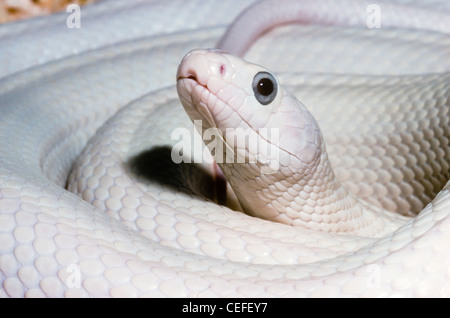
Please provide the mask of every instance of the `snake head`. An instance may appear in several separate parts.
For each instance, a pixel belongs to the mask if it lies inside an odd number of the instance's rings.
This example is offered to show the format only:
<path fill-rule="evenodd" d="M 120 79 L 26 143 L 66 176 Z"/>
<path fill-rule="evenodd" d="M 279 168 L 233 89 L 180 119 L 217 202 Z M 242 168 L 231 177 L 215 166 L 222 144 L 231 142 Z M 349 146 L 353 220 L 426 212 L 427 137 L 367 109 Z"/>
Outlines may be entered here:
<path fill-rule="evenodd" d="M 264 67 L 247 62 L 239 58 L 217 50 L 195 50 L 188 53 L 181 62 L 177 74 L 177 88 L 180 99 L 187 113 L 195 125 L 237 196 L 242 207 L 248 214 L 287 223 L 291 222 L 279 208 L 281 204 L 275 202 L 271 188 L 287 183 L 293 184 L 294 180 L 306 180 L 312 176 L 322 157 L 322 137 L 316 122 L 305 106 L 283 89 L 275 75 Z M 214 142 L 207 142 L 213 136 Z"/>
<path fill-rule="evenodd" d="M 240 58 L 217 50 L 193 50 L 185 56 L 179 66 L 177 74 L 177 88 L 180 99 L 191 120 L 200 120 L 202 124 L 202 137 L 208 129 L 215 129 L 217 135 L 224 143 L 224 150 L 232 153 L 231 157 L 227 154 L 229 159 L 239 163 L 244 162 L 277 162 L 277 166 L 283 165 L 287 166 L 292 164 L 296 167 L 312 164 L 320 155 L 322 148 L 322 138 L 317 123 L 307 109 L 296 99 L 282 88 L 276 76 L 264 67 L 247 62 Z"/>

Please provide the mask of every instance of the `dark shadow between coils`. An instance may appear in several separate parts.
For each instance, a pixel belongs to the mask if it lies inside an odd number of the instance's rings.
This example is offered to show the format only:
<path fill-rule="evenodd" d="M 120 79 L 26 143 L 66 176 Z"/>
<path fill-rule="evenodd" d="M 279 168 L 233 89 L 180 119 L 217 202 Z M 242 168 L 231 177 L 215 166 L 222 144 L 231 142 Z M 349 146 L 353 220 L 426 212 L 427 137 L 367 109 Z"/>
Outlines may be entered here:
<path fill-rule="evenodd" d="M 178 164 L 173 161 L 171 155 L 171 148 L 168 146 L 156 146 L 148 150 L 144 151 L 133 157 L 126 163 L 130 172 L 136 176 L 141 182 L 148 183 L 156 183 L 184 193 L 215 201 L 215 181 L 213 176 L 204 169 L 201 165 L 194 163 L 188 163 L 182 162 Z"/>

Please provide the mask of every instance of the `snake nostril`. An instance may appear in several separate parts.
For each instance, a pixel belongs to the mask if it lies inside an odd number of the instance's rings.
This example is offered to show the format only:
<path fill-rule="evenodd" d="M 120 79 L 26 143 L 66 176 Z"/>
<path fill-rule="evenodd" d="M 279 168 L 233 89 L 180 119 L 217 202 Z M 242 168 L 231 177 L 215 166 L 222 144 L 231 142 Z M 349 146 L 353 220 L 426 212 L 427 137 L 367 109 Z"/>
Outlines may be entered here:
<path fill-rule="evenodd" d="M 225 75 L 226 71 L 226 67 L 223 63 L 220 67 L 220 75 L 223 76 Z"/>

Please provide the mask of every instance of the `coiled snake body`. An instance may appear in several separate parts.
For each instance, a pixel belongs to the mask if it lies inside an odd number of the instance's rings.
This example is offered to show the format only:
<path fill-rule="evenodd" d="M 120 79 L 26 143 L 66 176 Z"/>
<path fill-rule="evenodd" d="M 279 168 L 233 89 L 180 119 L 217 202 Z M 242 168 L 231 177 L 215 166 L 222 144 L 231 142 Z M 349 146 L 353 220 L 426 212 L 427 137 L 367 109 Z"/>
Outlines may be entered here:
<path fill-rule="evenodd" d="M 201 1 L 181 2 L 186 6 L 179 19 L 169 19 L 180 12 L 178 0 L 168 4 L 150 3 L 149 8 L 162 10 L 151 19 L 141 14 L 144 4 L 135 0 L 126 12 L 121 5 L 97 5 L 88 10 L 80 34 L 89 36 L 75 48 L 68 44 L 79 41 L 76 35 L 57 52 L 36 61 L 18 46 L 2 44 L 3 74 L 16 73 L 2 79 L 0 87 L 0 267 L 2 275 L 1 296 L 388 296 L 450 296 L 450 251 L 447 243 L 450 233 L 449 132 L 449 41 L 446 14 L 426 11 L 430 18 L 422 31 L 417 21 L 412 29 L 383 28 L 383 18 L 380 29 L 303 25 L 289 25 L 274 30 L 257 40 L 245 55 L 247 60 L 266 66 L 278 75 L 281 87 L 293 93 L 316 116 L 337 179 L 365 204 L 410 216 L 396 216 L 402 223 L 385 233 L 329 233 L 313 226 L 294 226 L 263 220 L 214 203 L 214 166 L 209 164 L 173 163 L 171 153 L 181 134 L 195 131 L 182 108 L 174 85 L 177 65 L 188 51 L 200 47 L 214 47 L 229 23 L 248 4 L 241 1 L 211 2 L 200 11 Z M 305 20 L 331 24 L 360 25 L 361 21 L 346 23 L 354 2 L 316 1 L 310 6 L 304 1 Z M 65 20 L 63 14 L 47 23 L 41 20 L 16 25 L 25 40 L 32 32 L 27 23 L 42 26 L 44 31 L 63 36 L 68 30 L 60 31 L 55 25 Z M 140 21 L 153 21 L 152 28 L 116 28 L 121 13 Z M 411 6 L 397 25 L 406 28 L 413 14 L 426 12 Z M 270 191 L 287 202 L 293 199 L 290 192 L 281 187 Z M 15 47 L 23 56 L 17 64 L 10 58 Z M 89 12 L 97 19 L 105 18 L 104 28 L 91 22 Z M 445 4 L 433 1 L 430 8 L 446 12 Z M 3 44 L 9 44 L 15 34 L 1 33 Z M 66 58 L 25 70 L 29 66 L 62 57 Z M 341 12 L 336 21 L 322 12 Z M 380 4 L 381 14 L 389 17 L 388 9 Z M 121 43 L 125 36 L 140 38 Z M 166 27 L 167 20 L 180 22 Z M 89 51 L 93 46 L 112 45 Z M 98 39 L 95 30 L 106 36 Z M 245 73 L 245 66 L 234 70 Z M 235 37 L 231 28 L 228 39 Z M 254 8 L 263 8 L 268 1 Z"/>

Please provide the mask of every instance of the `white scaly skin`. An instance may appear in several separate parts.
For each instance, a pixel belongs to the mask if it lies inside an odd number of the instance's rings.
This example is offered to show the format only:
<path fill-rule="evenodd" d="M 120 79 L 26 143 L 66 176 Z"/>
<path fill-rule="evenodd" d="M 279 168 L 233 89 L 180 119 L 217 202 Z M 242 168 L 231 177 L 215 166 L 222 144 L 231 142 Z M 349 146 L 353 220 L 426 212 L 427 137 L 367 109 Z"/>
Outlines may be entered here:
<path fill-rule="evenodd" d="M 323 25 L 335 25 L 364 27 L 368 22 L 368 13 L 372 12 L 374 3 L 370 1 L 360 0 L 346 0 L 345 5 L 336 10 L 331 10 L 335 5 L 334 0 L 313 1 L 267 0 L 261 2 L 260 6 L 252 6 L 245 10 L 236 20 L 233 26 L 229 28 L 219 43 L 217 47 L 235 55 L 243 55 L 250 45 L 262 34 L 274 26 L 290 23 L 317 23 Z M 392 28 L 401 28 L 427 30 L 445 33 L 449 33 L 450 25 L 447 14 L 416 7 L 411 7 L 385 2 L 375 4 L 380 11 L 380 26 Z M 276 6 L 277 10 L 273 10 Z"/>
<path fill-rule="evenodd" d="M 379 237 L 392 232 L 408 220 L 359 201 L 344 188 L 336 178 L 329 161 L 322 135 L 315 120 L 304 105 L 283 89 L 273 77 L 276 94 L 270 104 L 262 104 L 256 99 L 252 84 L 256 75 L 260 72 L 270 72 L 263 67 L 248 63 L 234 56 L 214 50 L 194 50 L 186 55 L 178 68 L 177 77 L 177 88 L 182 104 L 192 121 L 202 120 L 202 136 L 207 129 L 218 128 L 223 144 L 220 148 L 215 144 L 217 161 L 237 196 L 241 205 L 246 213 L 269 220 L 320 231 L 343 233 L 354 235 Z M 264 128 L 277 130 L 278 138 L 270 140 L 270 132 L 264 133 Z M 226 152 L 230 150 L 233 155 L 230 161 L 224 160 Z M 269 163 L 275 160 L 276 167 L 271 172 Z M 245 141 L 245 135 L 254 137 L 253 141 Z M 267 157 L 257 156 L 263 153 L 263 148 Z M 238 155 L 243 156 L 243 160 L 239 161 Z M 243 137 L 237 139 L 240 131 Z"/>
<path fill-rule="evenodd" d="M 404 166 L 409 177 L 410 167 L 424 166 L 424 180 L 437 171 L 441 192 L 418 216 L 391 234 L 379 239 L 353 237 L 307 230 L 246 216 L 205 200 L 201 194 L 194 195 L 143 181 L 128 173 L 128 160 L 156 145 L 170 145 L 170 132 L 190 122 L 183 114 L 173 85 L 176 67 L 184 54 L 195 47 L 214 47 L 225 29 L 203 26 L 212 21 L 227 24 L 247 3 L 230 1 L 192 2 L 186 17 L 179 19 L 180 2 L 150 3 L 148 12 L 157 12 L 155 19 L 148 19 L 139 1 L 130 2 L 130 11 L 103 8 L 104 16 L 98 15 L 99 33 L 83 24 L 83 42 L 77 43 L 76 34 L 56 27 L 66 16 L 60 15 L 47 24 L 40 20 L 17 24 L 18 29 L 25 30 L 21 42 L 18 35 L 8 38 L 2 30 L 1 58 L 6 58 L 4 74 L 65 56 L 96 47 L 107 39 L 109 44 L 141 34 L 132 28 L 149 21 L 169 22 L 175 33 L 190 25 L 191 31 L 179 34 L 165 33 L 156 28 L 150 34 L 162 36 L 122 44 L 44 65 L 2 80 L 0 87 L 0 241 L 1 296 L 330 296 L 449 296 L 450 185 L 445 164 L 448 160 L 448 98 L 448 37 L 439 34 L 382 30 L 378 37 L 364 32 L 314 27 L 281 29 L 264 37 L 248 53 L 249 58 L 279 71 L 291 57 L 285 52 L 293 52 L 292 37 L 307 39 L 303 31 L 313 34 L 307 45 L 313 56 L 321 54 L 320 62 L 301 62 L 309 58 L 304 47 L 296 64 L 288 63 L 287 71 L 295 65 L 302 69 L 326 68 L 339 70 L 348 54 L 356 54 L 344 65 L 345 71 L 360 73 L 368 64 L 366 56 L 333 45 L 333 56 L 339 59 L 327 63 L 326 56 L 313 39 L 323 39 L 328 46 L 343 33 L 352 39 L 375 37 L 373 43 L 364 40 L 364 49 L 395 63 L 387 66 L 378 60 L 375 72 L 414 74 L 440 72 L 436 75 L 391 77 L 313 76 L 290 74 L 280 78 L 294 83 L 287 88 L 297 96 L 322 94 L 321 104 L 327 107 L 327 98 L 346 102 L 346 109 L 353 108 L 351 101 L 362 97 L 366 111 L 383 114 L 371 117 L 361 126 L 327 124 L 326 116 L 319 118 L 333 166 L 340 148 L 353 159 L 352 167 L 364 163 L 363 154 L 372 154 L 368 161 L 374 168 L 361 176 L 376 183 L 374 195 L 387 196 L 374 175 L 382 177 L 392 161 Z M 363 144 L 361 153 L 346 144 L 333 145 L 328 130 L 359 126 L 358 138 Z M 79 174 L 84 200 L 63 189 L 74 161 L 84 147 L 86 157 L 78 159 L 81 166 L 73 168 L 73 175 Z M 392 135 L 393 147 L 374 147 L 373 153 L 363 145 L 386 140 L 381 137 L 366 135 L 366 127 Z M 133 103 L 105 125 L 100 134 L 86 147 L 87 140 L 119 108 L 147 93 L 148 95 Z M 391 45 L 395 52 L 411 48 L 397 60 L 383 50 Z M 399 174 L 393 172 L 389 190 L 396 196 Z M 136 23 L 118 26 L 121 14 L 136 18 Z M 314 112 L 321 112 L 310 97 L 302 96 L 302 100 Z M 396 139 L 393 127 L 412 128 Z M 41 47 L 48 48 L 48 54 L 39 61 Z M 283 39 L 289 39 L 289 50 L 283 49 Z M 409 188 L 400 180 L 401 194 Z M 339 11 L 340 2 L 336 1 L 331 11 Z M 53 34 L 63 36 L 61 41 L 54 41 Z M 350 94 L 343 83 L 348 83 L 354 95 Z M 381 96 L 384 103 L 377 104 L 376 96 Z M 390 152 L 396 145 L 401 152 Z M 206 16 L 211 20 L 196 23 Z M 194 189 L 202 189 L 202 180 Z M 443 162 L 441 171 L 435 165 Z M 334 112 L 330 107 L 322 113 Z"/>

